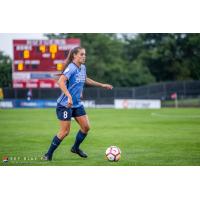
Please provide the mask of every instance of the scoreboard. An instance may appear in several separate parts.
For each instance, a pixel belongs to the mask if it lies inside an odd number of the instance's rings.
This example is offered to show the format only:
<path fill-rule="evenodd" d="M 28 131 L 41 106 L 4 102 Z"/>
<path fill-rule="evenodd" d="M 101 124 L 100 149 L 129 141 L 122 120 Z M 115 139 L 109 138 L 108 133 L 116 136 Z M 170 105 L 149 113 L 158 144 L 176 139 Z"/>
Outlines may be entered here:
<path fill-rule="evenodd" d="M 67 56 L 70 49 L 80 46 L 80 39 L 74 38 L 70 38 L 68 39 L 42 40 L 13 40 L 13 49 L 14 57 L 12 69 L 12 73 L 13 87 L 16 88 L 53 88 L 58 87 L 55 78 L 55 74 L 60 73 L 63 69 L 63 63 Z"/>

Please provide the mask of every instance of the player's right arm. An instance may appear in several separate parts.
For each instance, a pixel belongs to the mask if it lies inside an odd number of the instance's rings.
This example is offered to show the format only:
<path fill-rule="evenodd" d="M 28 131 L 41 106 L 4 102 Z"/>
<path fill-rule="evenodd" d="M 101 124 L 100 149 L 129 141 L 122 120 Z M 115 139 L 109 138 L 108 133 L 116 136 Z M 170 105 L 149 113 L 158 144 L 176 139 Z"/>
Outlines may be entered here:
<path fill-rule="evenodd" d="M 72 98 L 66 86 L 67 77 L 62 74 L 59 79 L 58 82 L 58 84 L 63 93 L 68 97 L 68 102 L 67 106 L 70 107 L 71 107 L 73 103 Z"/>

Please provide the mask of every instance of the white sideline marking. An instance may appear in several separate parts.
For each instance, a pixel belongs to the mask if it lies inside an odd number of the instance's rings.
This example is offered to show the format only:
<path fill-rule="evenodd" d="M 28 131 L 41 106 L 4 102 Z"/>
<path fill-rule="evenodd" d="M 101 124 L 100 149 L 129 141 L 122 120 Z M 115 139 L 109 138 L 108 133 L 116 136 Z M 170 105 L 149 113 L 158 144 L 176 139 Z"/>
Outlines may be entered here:
<path fill-rule="evenodd" d="M 170 114 L 172 115 L 168 114 L 164 114 L 156 113 L 151 113 L 151 116 L 163 117 L 178 118 L 200 118 L 200 115 L 176 115 Z"/>

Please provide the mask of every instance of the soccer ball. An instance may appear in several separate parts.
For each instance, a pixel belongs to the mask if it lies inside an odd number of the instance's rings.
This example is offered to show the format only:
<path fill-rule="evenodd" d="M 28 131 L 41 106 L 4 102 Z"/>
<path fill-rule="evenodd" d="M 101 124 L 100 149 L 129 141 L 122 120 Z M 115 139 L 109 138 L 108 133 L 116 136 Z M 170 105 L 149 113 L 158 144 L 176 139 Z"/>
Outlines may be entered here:
<path fill-rule="evenodd" d="M 116 146 L 109 146 L 111 147 L 107 148 L 106 153 L 106 158 L 110 161 L 119 161 L 119 160 L 121 156 L 121 150 Z"/>

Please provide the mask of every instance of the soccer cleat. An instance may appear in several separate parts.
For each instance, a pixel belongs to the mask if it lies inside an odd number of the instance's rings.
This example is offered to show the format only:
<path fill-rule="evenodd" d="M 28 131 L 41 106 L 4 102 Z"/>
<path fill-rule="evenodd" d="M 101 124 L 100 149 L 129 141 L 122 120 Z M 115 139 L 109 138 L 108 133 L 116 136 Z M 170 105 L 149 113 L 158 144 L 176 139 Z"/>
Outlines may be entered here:
<path fill-rule="evenodd" d="M 52 156 L 50 156 L 47 154 L 46 153 L 43 157 L 43 160 L 47 161 L 51 161 L 52 160 Z"/>
<path fill-rule="evenodd" d="M 86 158 L 89 156 L 80 149 L 76 149 L 73 147 L 72 146 L 71 151 L 72 153 L 76 153 L 77 154 L 81 157 Z"/>

